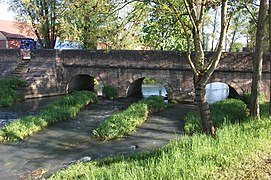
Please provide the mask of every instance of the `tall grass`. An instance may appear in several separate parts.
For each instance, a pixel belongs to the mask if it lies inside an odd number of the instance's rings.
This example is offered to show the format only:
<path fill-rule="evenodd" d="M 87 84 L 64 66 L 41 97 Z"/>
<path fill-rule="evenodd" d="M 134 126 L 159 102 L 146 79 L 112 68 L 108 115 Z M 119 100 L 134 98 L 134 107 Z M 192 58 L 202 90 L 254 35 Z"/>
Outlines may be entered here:
<path fill-rule="evenodd" d="M 236 99 L 225 99 L 227 100 L 217 102 L 213 104 L 210 105 L 211 114 L 213 118 L 213 121 L 215 125 L 215 127 L 220 127 L 220 126 L 225 124 L 226 123 L 239 123 L 242 121 L 246 120 L 249 114 L 249 111 L 246 105 L 243 101 Z M 186 115 L 185 120 L 184 132 L 187 134 L 192 134 L 196 132 L 201 132 L 202 130 L 202 125 L 200 119 L 200 113 L 190 112 Z"/>
<path fill-rule="evenodd" d="M 191 136 L 185 135 L 179 140 L 171 142 L 167 145 L 151 152 L 144 152 L 128 157 L 121 156 L 85 163 L 79 163 L 68 168 L 60 171 L 53 175 L 50 179 L 113 179 L 118 179 L 122 180 L 131 179 L 142 179 L 146 180 L 161 179 L 173 180 L 178 179 L 256 179 L 266 179 L 270 178 L 263 167 L 255 169 L 255 158 L 257 154 L 262 155 L 271 155 L 270 151 L 271 143 L 271 120 L 266 117 L 259 121 L 254 121 L 246 117 L 246 120 L 236 123 L 236 121 L 229 119 L 221 124 L 217 130 L 217 138 L 215 139 L 203 134 L 196 132 Z M 232 103 L 223 109 L 231 109 L 233 104 L 240 104 L 236 101 L 232 101 Z M 213 118 L 216 122 L 217 114 Z M 220 106 L 215 103 L 214 106 Z M 228 115 L 229 118 L 233 116 Z M 228 110 L 227 112 L 232 113 Z"/>
<path fill-rule="evenodd" d="M 19 79 L 19 78 L 6 77 L 2 78 L 4 77 L 0 78 L 0 107 L 5 107 L 10 106 L 19 101 L 23 100 L 23 95 L 18 93 L 17 90 L 20 87 L 24 87 L 28 85 L 27 81 Z"/>
<path fill-rule="evenodd" d="M 118 91 L 117 87 L 116 87 L 112 85 L 105 85 L 103 89 L 103 93 L 107 99 L 114 100 L 112 99 L 117 99 L 118 97 Z"/>
<path fill-rule="evenodd" d="M 49 125 L 57 122 L 66 120 L 73 117 L 84 107 L 89 103 L 97 101 L 97 98 L 95 93 L 88 91 L 78 91 L 80 92 L 75 92 L 70 95 L 66 96 L 63 100 L 57 101 L 50 104 L 43 110 L 39 116 L 29 116 L 21 118 L 7 125 L 2 129 L 0 129 L 0 142 L 12 142 L 21 140 L 41 130 L 45 127 Z"/>
<path fill-rule="evenodd" d="M 135 130 L 137 126 L 138 126 L 144 123 L 147 119 L 149 113 L 152 113 L 162 109 L 166 108 L 167 104 L 167 103 L 164 102 L 163 97 L 159 96 L 152 96 L 148 98 L 140 101 L 131 105 L 125 110 L 117 113 L 113 115 L 105 121 L 100 124 L 98 128 L 97 128 L 93 131 L 93 135 L 98 138 L 105 140 L 108 140 L 118 138 L 123 136 Z"/>

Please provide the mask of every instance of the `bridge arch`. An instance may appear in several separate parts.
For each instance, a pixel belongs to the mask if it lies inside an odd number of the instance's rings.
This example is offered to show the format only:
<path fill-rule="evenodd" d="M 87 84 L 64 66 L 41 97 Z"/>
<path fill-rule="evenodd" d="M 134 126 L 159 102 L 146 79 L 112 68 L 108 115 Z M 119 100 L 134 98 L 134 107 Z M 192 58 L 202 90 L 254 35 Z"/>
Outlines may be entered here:
<path fill-rule="evenodd" d="M 131 83 L 130 84 L 128 88 L 126 93 L 126 97 L 133 96 L 147 96 L 145 97 L 152 95 L 159 95 L 166 96 L 167 92 L 167 88 L 160 82 L 159 81 L 161 80 L 157 79 L 148 77 L 142 77 L 135 80 Z M 146 78 L 153 80 L 153 86 L 152 88 L 152 84 L 144 84 L 144 80 L 146 80 Z M 151 90 L 152 89 L 154 90 Z"/>
<path fill-rule="evenodd" d="M 79 74 L 74 76 L 73 76 L 68 84 L 67 83 L 66 89 L 66 93 L 69 93 L 74 91 L 78 91 L 85 90 L 94 91 L 94 85 L 95 85 L 94 81 L 94 77 L 91 76 L 86 74 Z"/>
<path fill-rule="evenodd" d="M 238 85 L 237 87 L 237 84 L 230 81 L 224 81 L 220 79 L 220 80 L 218 79 L 216 79 L 211 81 L 207 84 L 216 83 L 218 83 L 216 82 L 227 84 L 229 88 L 229 93 L 228 98 L 239 98 L 242 93 L 243 95 L 243 92 L 241 88 L 240 89 Z"/>

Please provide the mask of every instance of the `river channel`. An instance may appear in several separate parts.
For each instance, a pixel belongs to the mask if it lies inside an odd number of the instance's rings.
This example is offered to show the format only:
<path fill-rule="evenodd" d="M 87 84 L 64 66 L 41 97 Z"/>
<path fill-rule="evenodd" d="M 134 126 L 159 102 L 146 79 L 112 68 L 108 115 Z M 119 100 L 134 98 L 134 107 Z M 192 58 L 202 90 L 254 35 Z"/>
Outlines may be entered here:
<path fill-rule="evenodd" d="M 114 113 L 125 108 L 131 103 L 139 99 L 130 98 L 110 101 L 108 100 L 100 99 L 98 103 L 89 105 L 85 108 L 74 118 L 68 121 L 55 124 L 28 138 L 20 142 L 5 144 L 0 144 L 0 179 L 38 179 L 42 177 L 46 178 L 56 171 L 76 162 L 81 161 L 86 161 L 98 159 L 108 156 L 133 154 L 139 151 L 151 150 L 167 143 L 171 140 L 181 137 L 181 128 L 183 125 L 182 117 L 189 111 L 194 110 L 194 105 L 190 104 L 177 104 L 164 111 L 151 115 L 145 124 L 139 128 L 135 132 L 120 139 L 109 141 L 100 141 L 92 137 L 92 131 L 97 127 L 99 123 L 103 121 Z M 28 114 L 38 114 L 39 110 L 49 102 L 56 99 L 57 97 L 51 98 L 30 100 L 17 104 L 11 108 L 4 108 L 0 109 L 1 115 L 11 119 L 19 117 Z"/>

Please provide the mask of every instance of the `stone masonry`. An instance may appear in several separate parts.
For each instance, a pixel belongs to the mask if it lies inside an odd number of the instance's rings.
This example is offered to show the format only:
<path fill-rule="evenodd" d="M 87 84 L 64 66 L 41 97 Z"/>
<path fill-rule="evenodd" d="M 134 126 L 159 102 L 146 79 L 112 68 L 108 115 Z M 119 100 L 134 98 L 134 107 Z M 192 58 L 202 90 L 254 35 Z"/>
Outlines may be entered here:
<path fill-rule="evenodd" d="M 97 80 L 104 85 L 108 84 L 116 86 L 119 90 L 120 97 L 126 97 L 131 90 L 131 84 L 144 77 L 151 77 L 157 79 L 166 89 L 171 99 L 177 97 L 181 100 L 186 100 L 193 99 L 193 79 L 191 71 L 184 52 L 170 51 L 147 51 L 125 50 L 100 51 L 80 50 L 33 50 L 31 53 L 31 59 L 28 64 L 22 72 L 20 77 L 24 78 L 29 82 L 29 86 L 25 92 L 25 97 L 30 98 L 63 94 L 68 92 L 69 83 L 77 76 L 83 75 L 87 75 Z M 239 94 L 250 91 L 252 74 L 252 54 L 248 53 L 224 53 L 217 69 L 212 76 L 209 82 L 223 82 L 227 84 Z M 7 76 L 16 66 L 21 60 L 20 50 L 8 49 L 0 49 L 0 76 Z M 269 63 L 264 59 L 263 72 L 263 76 L 261 84 L 261 89 L 269 97 Z"/>

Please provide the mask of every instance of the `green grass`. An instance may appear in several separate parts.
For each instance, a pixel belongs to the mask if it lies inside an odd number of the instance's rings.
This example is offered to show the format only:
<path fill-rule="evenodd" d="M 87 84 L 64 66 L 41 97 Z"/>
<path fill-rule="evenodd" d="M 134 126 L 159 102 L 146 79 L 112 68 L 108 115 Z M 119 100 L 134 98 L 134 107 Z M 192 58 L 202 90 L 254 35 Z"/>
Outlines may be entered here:
<path fill-rule="evenodd" d="M 112 85 L 105 85 L 103 89 L 103 92 L 106 98 L 112 100 L 117 99 L 118 97 L 118 91 L 117 87 L 116 87 Z"/>
<path fill-rule="evenodd" d="M 152 96 L 148 98 L 140 101 L 131 105 L 125 110 L 117 113 L 113 115 L 105 121 L 100 124 L 99 127 L 94 130 L 93 133 L 94 136 L 100 139 L 107 140 L 109 140 L 117 138 L 122 137 L 127 134 L 133 132 L 135 129 L 146 121 L 149 114 L 160 110 L 166 108 L 167 104 L 167 103 L 164 102 L 163 97 L 159 96 Z"/>
<path fill-rule="evenodd" d="M 225 99 L 227 100 L 217 102 L 213 104 L 210 105 L 211 115 L 212 113 L 213 120 L 215 127 L 219 127 L 225 124 L 226 123 L 239 123 L 246 120 L 249 114 L 249 111 L 246 105 L 243 101 L 236 99 Z M 200 119 L 200 113 L 190 112 L 186 115 L 185 120 L 184 132 L 187 134 L 191 134 L 190 135 L 196 132 L 202 132 L 202 125 Z"/>
<path fill-rule="evenodd" d="M 49 125 L 57 122 L 66 120 L 73 117 L 84 107 L 89 103 L 97 101 L 97 97 L 93 92 L 87 91 L 81 91 L 79 92 L 75 92 L 63 98 L 63 100 L 57 101 L 50 104 L 43 110 L 39 116 L 29 116 L 21 118 L 9 124 L 2 129 L 0 129 L 0 142 L 10 142 L 19 141 L 41 130 L 45 127 Z"/>
<path fill-rule="evenodd" d="M 199 179 L 267 179 L 271 177 L 266 172 L 266 165 L 261 165 L 263 157 L 271 159 L 271 154 L 270 150 L 271 144 L 271 118 L 265 117 L 260 121 L 255 121 L 246 117 L 245 120 L 239 122 L 229 119 L 224 122 L 219 120 L 216 122 L 221 122 L 217 131 L 217 138 L 212 138 L 205 134 L 196 132 L 191 136 L 185 135 L 179 140 L 171 142 L 167 145 L 151 152 L 138 153 L 132 156 L 128 157 L 119 156 L 85 163 L 79 163 L 68 168 L 60 171 L 53 175 L 50 179 L 90 179 L 94 180 L 105 179 L 117 179 L 121 180 L 134 179 L 144 180 L 163 179 L 171 180 L 180 179 L 190 180 Z M 236 100 L 229 104 L 223 110 L 231 109 L 233 104 L 240 104 Z M 212 118 L 216 121 L 216 115 Z"/>
<path fill-rule="evenodd" d="M 159 82 L 155 79 L 155 78 L 145 77 L 143 81 L 143 84 L 154 84 Z"/>
<path fill-rule="evenodd" d="M 23 87 L 27 86 L 28 82 L 17 78 L 13 78 L 9 77 L 10 78 L 4 77 L 4 78 L 0 78 L 0 107 L 6 107 L 11 106 L 17 102 L 22 100 L 24 99 L 23 95 L 18 93 L 17 90 L 19 87 Z"/>

